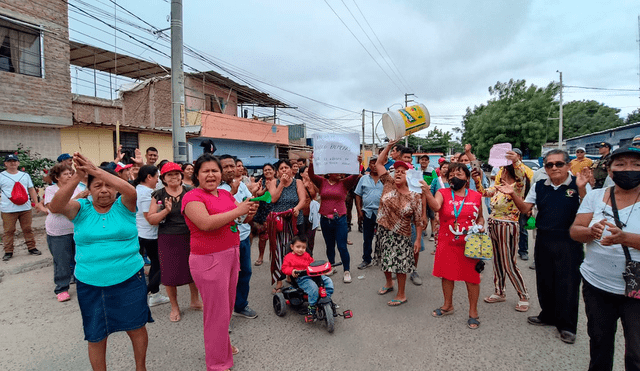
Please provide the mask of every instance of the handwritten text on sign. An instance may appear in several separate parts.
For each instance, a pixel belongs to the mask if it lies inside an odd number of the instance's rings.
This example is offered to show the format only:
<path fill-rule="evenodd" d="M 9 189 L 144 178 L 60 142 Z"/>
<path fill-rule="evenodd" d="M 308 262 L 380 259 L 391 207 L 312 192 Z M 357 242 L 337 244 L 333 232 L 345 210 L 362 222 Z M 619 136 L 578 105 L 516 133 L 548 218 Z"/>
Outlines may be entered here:
<path fill-rule="evenodd" d="M 359 165 L 357 159 L 359 152 L 359 137 L 358 133 L 342 134 L 317 133 L 313 134 L 314 154 L 314 172 L 317 174 L 340 173 L 349 174 L 359 174 Z"/>

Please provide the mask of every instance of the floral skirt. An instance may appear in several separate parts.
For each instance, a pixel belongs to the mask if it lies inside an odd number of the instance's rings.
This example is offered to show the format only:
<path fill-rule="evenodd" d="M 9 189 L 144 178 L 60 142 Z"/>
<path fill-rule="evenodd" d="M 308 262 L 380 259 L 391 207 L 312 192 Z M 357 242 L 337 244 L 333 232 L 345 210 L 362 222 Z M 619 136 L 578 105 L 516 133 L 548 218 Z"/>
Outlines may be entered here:
<path fill-rule="evenodd" d="M 376 242 L 374 260 L 380 266 L 382 271 L 404 274 L 408 274 L 413 272 L 415 268 L 415 261 L 413 248 L 410 237 L 393 232 L 378 224 L 376 235 Z"/>

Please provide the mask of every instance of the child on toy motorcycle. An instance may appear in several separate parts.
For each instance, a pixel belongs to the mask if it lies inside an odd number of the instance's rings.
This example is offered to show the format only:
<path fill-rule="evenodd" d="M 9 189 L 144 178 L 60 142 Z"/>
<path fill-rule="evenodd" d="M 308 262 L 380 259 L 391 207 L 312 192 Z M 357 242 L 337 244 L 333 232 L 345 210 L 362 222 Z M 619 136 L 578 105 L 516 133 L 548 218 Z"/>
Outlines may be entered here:
<path fill-rule="evenodd" d="M 308 296 L 309 314 L 311 315 L 315 314 L 316 308 L 316 304 L 319 298 L 319 290 L 318 285 L 314 282 L 313 277 L 306 276 L 298 277 L 300 271 L 305 271 L 314 260 L 306 251 L 307 239 L 303 236 L 294 236 L 291 242 L 291 248 L 292 252 L 288 253 L 284 258 L 281 271 L 285 274 L 295 278 L 299 287 L 303 289 Z M 328 297 L 331 297 L 334 290 L 333 281 L 328 277 L 323 275 L 319 277 L 322 279 Z"/>

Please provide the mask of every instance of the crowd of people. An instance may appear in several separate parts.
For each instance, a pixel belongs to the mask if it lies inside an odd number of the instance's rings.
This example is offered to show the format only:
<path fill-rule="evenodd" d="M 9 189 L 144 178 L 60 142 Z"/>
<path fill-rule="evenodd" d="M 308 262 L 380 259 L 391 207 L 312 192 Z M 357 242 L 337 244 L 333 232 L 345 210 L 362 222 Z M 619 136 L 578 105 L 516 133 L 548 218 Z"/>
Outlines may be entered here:
<path fill-rule="evenodd" d="M 455 281 L 466 283 L 469 302 L 467 328 L 476 329 L 481 325 L 478 307 L 483 261 L 465 256 L 466 237 L 472 233 L 488 233 L 493 247 L 494 292 L 483 300 L 490 304 L 506 302 L 506 280 L 510 280 L 518 296 L 514 309 L 520 312 L 528 312 L 531 298 L 516 259 L 528 260 L 528 246 L 522 246 L 523 224 L 534 215 L 536 231 L 534 253 L 537 296 L 541 312 L 526 319 L 530 325 L 556 327 L 561 340 L 572 345 L 576 340 L 579 296 L 581 282 L 590 340 L 590 370 L 611 370 L 613 362 L 614 337 L 620 318 L 624 332 L 626 370 L 640 370 L 640 300 L 626 294 L 623 273 L 627 261 L 640 261 L 640 180 L 640 137 L 611 153 L 611 144 L 600 143 L 601 159 L 593 162 L 584 156 L 585 148 L 577 148 L 575 161 L 563 150 L 550 150 L 543 155 L 543 167 L 534 173 L 522 163 L 522 153 L 516 148 L 506 154 L 509 165 L 498 168 L 494 185 L 480 168 L 469 144 L 462 152 L 431 166 L 429 156 L 422 156 L 414 166 L 412 149 L 392 141 L 355 174 L 315 174 L 313 158 L 265 164 L 259 176 L 249 176 L 240 159 L 227 155 L 204 154 L 192 163 L 158 162 L 158 151 L 152 147 L 127 157 L 119 148 L 115 161 L 96 165 L 80 153 L 63 154 L 47 173 L 49 184 L 40 205 L 46 213 L 47 242 L 54 261 L 54 293 L 60 302 L 69 301 L 69 286 L 75 283 L 91 365 L 96 370 L 106 369 L 107 338 L 112 332 L 125 331 L 131 339 L 137 370 L 144 370 L 148 338 L 145 325 L 154 321 L 150 307 L 171 303 L 169 322 L 179 322 L 184 314 L 177 301 L 177 286 L 190 285 L 190 310 L 202 311 L 206 362 L 208 370 L 229 370 L 239 349 L 230 343 L 229 326 L 232 315 L 255 319 L 258 314 L 248 303 L 252 266 L 262 266 L 267 250 L 274 294 L 281 290 L 284 280 L 295 280 L 309 295 L 309 314 L 314 315 L 318 287 L 310 280 L 297 277 L 313 259 L 315 234 L 319 227 L 325 242 L 327 260 L 335 266 L 337 246 L 345 284 L 352 283 L 348 233 L 352 228 L 350 204 L 356 201 L 357 227 L 363 234 L 361 270 L 377 265 L 385 277 L 378 294 L 396 293 L 386 304 L 395 308 L 409 301 L 405 291 L 407 277 L 415 286 L 423 283 L 416 270 L 425 238 L 435 242 L 433 276 L 440 278 L 444 303 L 430 313 L 437 318 L 452 315 Z M 40 203 L 30 176 L 19 170 L 18 157 L 11 154 L 4 157 L 6 170 L 0 173 L 1 207 L 4 230 L 4 261 L 12 259 L 15 224 L 20 221 L 29 254 L 39 255 L 31 227 L 31 208 Z M 419 191 L 410 186 L 410 178 L 417 171 L 422 174 Z M 251 244 L 258 237 L 258 257 L 252 265 Z M 322 277 L 329 296 L 334 289 L 330 277 Z"/>

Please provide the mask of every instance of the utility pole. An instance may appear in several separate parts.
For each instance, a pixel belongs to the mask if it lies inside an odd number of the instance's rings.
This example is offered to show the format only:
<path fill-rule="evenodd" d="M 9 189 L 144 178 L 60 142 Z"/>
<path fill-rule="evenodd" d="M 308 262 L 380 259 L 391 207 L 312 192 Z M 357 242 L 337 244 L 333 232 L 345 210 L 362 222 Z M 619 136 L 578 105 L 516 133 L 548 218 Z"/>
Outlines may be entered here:
<path fill-rule="evenodd" d="M 185 118 L 185 105 L 183 59 L 183 23 L 182 0 L 171 0 L 171 75 L 172 97 L 172 128 L 173 150 L 173 158 L 174 162 L 183 162 L 187 161 L 187 147 L 185 130 L 184 126 Z"/>
<path fill-rule="evenodd" d="M 414 96 L 414 94 L 412 93 L 406 93 L 404 94 L 405 98 L 405 107 L 409 107 L 408 106 L 410 102 L 414 102 L 414 100 L 409 100 L 408 97 L 410 96 Z M 409 136 L 405 137 L 405 146 L 408 146 L 408 137 Z"/>
<path fill-rule="evenodd" d="M 558 148 L 562 150 L 563 132 L 563 100 L 562 96 L 563 92 L 563 85 L 562 72 L 557 70 L 557 71 L 560 75 L 560 85 L 559 106 L 559 139 Z"/>
<path fill-rule="evenodd" d="M 365 148 L 365 109 L 363 109 L 362 112 L 362 147 L 361 154 L 364 159 L 365 152 L 364 154 Z"/>
<path fill-rule="evenodd" d="M 374 116 L 374 112 L 372 111 L 371 111 L 371 115 L 372 139 L 372 155 L 377 155 L 376 151 L 375 138 Z"/>

